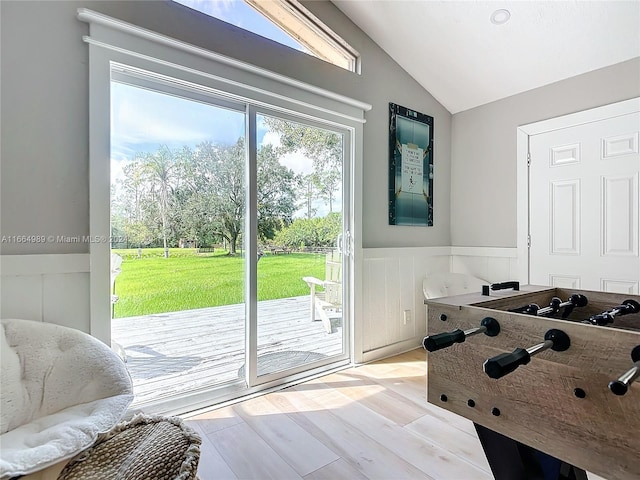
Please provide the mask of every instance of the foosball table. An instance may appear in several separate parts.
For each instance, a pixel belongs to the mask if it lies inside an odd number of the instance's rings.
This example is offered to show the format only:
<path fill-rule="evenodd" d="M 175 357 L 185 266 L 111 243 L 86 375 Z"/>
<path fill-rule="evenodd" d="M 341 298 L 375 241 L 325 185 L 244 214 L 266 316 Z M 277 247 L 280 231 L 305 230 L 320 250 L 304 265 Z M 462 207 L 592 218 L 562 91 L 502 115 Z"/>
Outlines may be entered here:
<path fill-rule="evenodd" d="M 609 480 L 640 480 L 640 382 L 634 382 L 640 375 L 640 296 L 528 285 L 521 288 L 517 281 L 485 286 L 479 293 L 426 300 L 428 315 L 428 334 L 423 343 L 427 352 L 427 401 L 473 421 L 493 474 L 496 480 L 565 479 L 587 479 L 585 469 Z"/>

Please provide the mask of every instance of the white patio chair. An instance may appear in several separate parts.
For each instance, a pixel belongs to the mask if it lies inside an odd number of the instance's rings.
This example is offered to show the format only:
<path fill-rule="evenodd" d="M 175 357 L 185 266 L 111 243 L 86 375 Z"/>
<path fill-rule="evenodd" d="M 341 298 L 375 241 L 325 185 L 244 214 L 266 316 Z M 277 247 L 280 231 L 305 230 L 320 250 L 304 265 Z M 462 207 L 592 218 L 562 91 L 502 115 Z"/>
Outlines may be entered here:
<path fill-rule="evenodd" d="M 312 321 L 316 321 L 316 309 L 319 316 L 327 333 L 331 333 L 332 330 L 330 317 L 328 315 L 328 311 L 340 312 L 342 308 L 342 280 L 341 273 L 342 261 L 341 254 L 337 251 L 332 251 L 326 255 L 325 274 L 325 279 L 321 280 L 315 277 L 302 277 L 310 289 L 310 312 Z M 323 288 L 317 292 L 316 287 Z"/>
<path fill-rule="evenodd" d="M 119 299 L 118 295 L 116 295 L 115 290 L 116 278 L 121 272 L 121 265 L 123 260 L 121 256 L 111 252 L 111 317 L 114 318 L 115 306 Z M 127 356 L 125 350 L 119 343 L 112 340 L 111 345 L 112 349 L 117 353 L 125 363 L 127 360 Z"/>
<path fill-rule="evenodd" d="M 115 253 L 111 253 L 111 295 L 112 315 L 113 317 L 113 309 L 119 298 L 115 293 L 115 284 L 117 276 L 121 273 L 121 265 L 123 260 L 121 256 Z"/>

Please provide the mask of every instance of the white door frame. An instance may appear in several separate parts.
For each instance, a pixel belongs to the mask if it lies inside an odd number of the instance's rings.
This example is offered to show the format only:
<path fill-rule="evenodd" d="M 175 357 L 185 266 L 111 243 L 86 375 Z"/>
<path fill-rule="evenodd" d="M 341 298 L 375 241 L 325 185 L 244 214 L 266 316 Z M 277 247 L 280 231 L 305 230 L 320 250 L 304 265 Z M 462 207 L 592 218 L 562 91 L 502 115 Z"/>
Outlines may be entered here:
<path fill-rule="evenodd" d="M 197 85 L 231 100 L 250 100 L 253 104 L 272 107 L 283 112 L 292 112 L 302 118 L 319 119 L 348 128 L 353 132 L 352 161 L 355 166 L 353 182 L 355 199 L 362 187 L 363 135 L 364 114 L 372 108 L 370 104 L 305 83 L 187 43 L 81 7 L 77 12 L 80 20 L 90 24 L 90 34 L 82 38 L 89 46 L 89 169 L 90 233 L 93 238 L 105 239 L 101 242 L 91 242 L 90 251 L 90 334 L 110 345 L 110 268 L 109 264 L 110 208 L 109 196 L 110 158 L 110 92 L 111 62 L 116 62 L 175 78 Z M 360 220 L 351 218 L 356 235 L 354 253 L 361 254 Z M 360 283 L 358 276 L 361 270 L 356 262 L 354 273 L 356 285 Z M 351 337 L 357 346 L 361 333 L 356 330 Z M 362 207 L 356 203 L 356 216 Z"/>
<path fill-rule="evenodd" d="M 348 285 L 353 295 L 348 314 L 351 320 L 347 326 L 352 358 L 345 361 L 362 358 L 362 329 L 356 322 L 362 310 L 362 280 L 361 201 L 363 162 L 363 135 L 366 112 L 372 109 L 372 105 L 205 49 L 81 7 L 77 17 L 90 25 L 89 33 L 82 38 L 89 46 L 89 185 L 90 217 L 89 232 L 92 237 L 105 240 L 90 245 L 90 334 L 110 345 L 110 238 L 110 87 L 112 62 L 154 73 L 159 78 L 178 79 L 190 88 L 221 96 L 227 99 L 269 108 L 309 120 L 317 119 L 328 125 L 335 125 L 350 132 L 352 142 L 348 146 L 351 156 L 349 198 L 352 206 L 348 220 L 351 232 Z M 190 408 L 209 405 L 208 391 L 194 395 Z M 272 383 L 264 383 L 245 392 L 251 394 L 283 383 L 282 378 Z M 312 371 L 288 376 L 286 382 L 296 382 L 310 374 L 321 373 Z M 170 406 L 168 402 L 162 410 L 166 412 Z M 174 411 L 179 411 L 181 407 L 177 404 Z M 250 275 L 255 279 L 255 271 Z"/>
<path fill-rule="evenodd" d="M 536 135 L 564 128 L 572 127 L 614 117 L 626 115 L 631 113 L 640 112 L 640 96 L 631 99 L 579 112 L 558 117 L 520 126 L 517 129 L 517 239 L 518 277 L 521 282 L 529 283 L 530 277 L 529 254 L 530 222 L 529 187 L 529 152 L 530 138 Z"/>

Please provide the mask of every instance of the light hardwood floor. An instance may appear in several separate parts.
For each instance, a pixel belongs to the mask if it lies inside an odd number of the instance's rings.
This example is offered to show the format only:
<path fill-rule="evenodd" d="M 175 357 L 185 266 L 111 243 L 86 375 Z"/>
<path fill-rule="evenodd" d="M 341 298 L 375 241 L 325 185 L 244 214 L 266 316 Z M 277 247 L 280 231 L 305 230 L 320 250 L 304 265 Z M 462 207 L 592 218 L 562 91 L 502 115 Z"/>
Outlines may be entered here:
<path fill-rule="evenodd" d="M 187 419 L 187 423 L 202 435 L 203 440 L 199 472 L 200 480 L 241 479 L 294 479 L 303 478 L 311 480 L 360 479 L 431 479 L 480 480 L 492 478 L 489 468 L 471 422 L 427 403 L 425 397 L 425 353 L 420 349 L 399 356 L 332 374 L 292 387 Z"/>
<path fill-rule="evenodd" d="M 425 353 L 421 348 L 395 357 L 338 372 L 292 387 L 186 419 L 187 424 L 199 432 L 203 440 L 198 474 L 201 480 L 252 479 L 260 480 L 273 479 L 342 480 L 381 479 L 486 480 L 493 478 L 472 422 L 426 402 Z M 590 474 L 589 480 L 604 480 Z"/>

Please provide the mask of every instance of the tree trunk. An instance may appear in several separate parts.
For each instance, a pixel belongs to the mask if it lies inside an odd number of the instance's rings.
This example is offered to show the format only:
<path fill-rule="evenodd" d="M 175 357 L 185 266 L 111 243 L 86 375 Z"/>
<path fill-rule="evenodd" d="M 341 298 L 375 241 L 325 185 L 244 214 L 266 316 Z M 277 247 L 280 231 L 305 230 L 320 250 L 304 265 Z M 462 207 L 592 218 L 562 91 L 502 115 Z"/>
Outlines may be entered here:
<path fill-rule="evenodd" d="M 313 190 L 311 181 L 309 181 L 307 192 L 307 219 L 311 219 L 312 217 L 312 210 Z"/>
<path fill-rule="evenodd" d="M 230 238 L 229 243 L 229 255 L 235 255 L 236 253 L 237 236 L 236 235 L 232 235 Z"/>
<path fill-rule="evenodd" d="M 164 212 L 162 212 L 162 230 L 163 238 L 164 254 L 164 258 L 169 258 L 169 252 L 167 244 L 166 221 L 166 217 Z"/>

